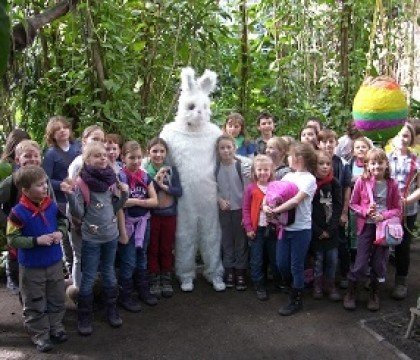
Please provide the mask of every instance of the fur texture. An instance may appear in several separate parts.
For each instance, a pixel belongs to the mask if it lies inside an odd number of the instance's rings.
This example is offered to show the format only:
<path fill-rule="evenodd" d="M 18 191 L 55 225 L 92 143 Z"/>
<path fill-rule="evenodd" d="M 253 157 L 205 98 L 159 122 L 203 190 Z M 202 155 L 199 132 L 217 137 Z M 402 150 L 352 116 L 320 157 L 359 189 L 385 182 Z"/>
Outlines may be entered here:
<path fill-rule="evenodd" d="M 209 95 L 216 87 L 216 73 L 206 70 L 202 76 L 196 80 L 194 76 L 194 70 L 190 68 L 184 68 L 181 74 L 181 92 L 175 121 L 165 125 L 160 135 L 168 143 L 169 151 L 168 159 L 169 163 L 176 166 L 179 171 L 181 184 L 183 188 L 183 195 L 178 202 L 178 214 L 175 253 L 175 271 L 181 282 L 195 279 L 195 260 L 198 247 L 205 265 L 204 274 L 208 279 L 224 274 L 220 254 L 220 229 L 218 216 L 216 180 L 214 175 L 216 160 L 215 142 L 222 132 L 218 127 L 210 122 L 210 100 Z"/>

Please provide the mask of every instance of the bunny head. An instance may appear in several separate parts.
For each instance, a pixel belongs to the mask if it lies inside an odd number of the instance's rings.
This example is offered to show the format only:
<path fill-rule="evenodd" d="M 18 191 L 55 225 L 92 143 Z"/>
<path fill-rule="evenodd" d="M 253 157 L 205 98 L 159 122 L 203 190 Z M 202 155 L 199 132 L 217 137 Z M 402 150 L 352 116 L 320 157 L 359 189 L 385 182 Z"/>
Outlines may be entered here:
<path fill-rule="evenodd" d="M 189 67 L 182 69 L 181 76 L 181 92 L 175 121 L 185 129 L 189 131 L 199 131 L 204 124 L 210 121 L 211 110 L 210 109 L 210 101 L 209 94 L 216 88 L 217 74 L 207 69 L 200 78 L 195 79 L 195 73 L 193 69 Z"/>

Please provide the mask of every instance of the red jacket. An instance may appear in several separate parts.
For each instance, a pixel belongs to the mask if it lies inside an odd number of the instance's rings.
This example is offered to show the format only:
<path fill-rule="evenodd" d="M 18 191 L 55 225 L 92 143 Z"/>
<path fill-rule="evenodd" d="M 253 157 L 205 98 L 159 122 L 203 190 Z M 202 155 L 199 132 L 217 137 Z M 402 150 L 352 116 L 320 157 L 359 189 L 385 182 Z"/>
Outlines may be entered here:
<path fill-rule="evenodd" d="M 265 194 L 261 190 L 256 183 L 250 183 L 246 188 L 244 193 L 243 200 L 242 212 L 243 216 L 243 224 L 246 232 L 256 231 L 258 226 L 259 216 L 261 209 L 262 204 Z"/>

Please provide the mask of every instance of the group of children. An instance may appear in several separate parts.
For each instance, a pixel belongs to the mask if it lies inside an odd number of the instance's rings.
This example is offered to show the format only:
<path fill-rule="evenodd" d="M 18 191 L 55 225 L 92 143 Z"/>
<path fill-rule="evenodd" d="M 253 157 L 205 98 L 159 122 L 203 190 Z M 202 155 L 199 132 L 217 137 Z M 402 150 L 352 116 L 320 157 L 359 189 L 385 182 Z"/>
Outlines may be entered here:
<path fill-rule="evenodd" d="M 25 326 L 39 351 L 47 351 L 68 339 L 62 323 L 65 310 L 66 293 L 77 305 L 79 334 L 92 334 L 94 291 L 98 270 L 101 275 L 102 293 L 108 321 L 113 328 L 123 325 L 116 304 L 131 312 L 138 312 L 141 308 L 134 291 L 138 293 L 140 300 L 152 306 L 157 304 L 159 297 L 172 297 L 173 257 L 177 217 L 177 199 L 183 191 L 177 168 L 166 163 L 168 147 L 162 138 L 151 139 L 144 155 L 138 142 L 132 140 L 123 144 L 118 134 L 106 134 L 99 125 L 89 126 L 83 131 L 80 142 L 74 139 L 69 123 L 64 117 L 56 116 L 49 120 L 44 138 L 49 146 L 42 159 L 39 145 L 20 129 L 10 133 L 2 158 L 13 165 L 13 173 L 0 183 L 0 201 L 3 213 L 8 216 L 7 233 L 9 247 L 8 287 L 13 288 L 19 283 Z M 313 273 L 313 297 L 320 300 L 325 292 L 332 301 L 341 301 L 335 278 L 339 262 L 341 278 L 340 286 L 348 289 L 343 301 L 345 309 L 355 309 L 356 282 L 368 276 L 370 280 L 369 310 L 379 310 L 378 285 L 385 279 L 389 248 L 374 245 L 376 224 L 391 217 L 404 215 L 404 241 L 395 248 L 396 268 L 396 284 L 393 294 L 398 299 L 406 297 L 411 235 L 415 222 L 420 185 L 417 157 L 410 151 L 417 137 L 413 124 L 407 123 L 400 132 L 389 155 L 358 133 L 352 138 L 353 152 L 348 162 L 336 153 L 339 140 L 333 130 L 323 129 L 317 120 L 309 121 L 302 130 L 298 141 L 289 136 L 274 137 L 275 122 L 273 116 L 264 111 L 257 119 L 261 137 L 254 142 L 246 137 L 244 117 L 236 113 L 229 115 L 216 145 L 215 178 L 217 182 L 222 255 L 226 287 L 245 291 L 248 267 L 258 300 L 268 300 L 267 273 L 271 273 L 275 285 L 289 292 L 289 302 L 278 311 L 282 315 L 290 315 L 302 309 L 302 296 L 305 285 Z M 285 189 L 283 198 L 274 204 L 267 202 L 267 196 L 277 181 Z M 63 259 L 70 277 L 64 280 Z M 287 220 L 279 225 L 280 216 Z M 350 241 L 353 228 L 354 242 Z"/>

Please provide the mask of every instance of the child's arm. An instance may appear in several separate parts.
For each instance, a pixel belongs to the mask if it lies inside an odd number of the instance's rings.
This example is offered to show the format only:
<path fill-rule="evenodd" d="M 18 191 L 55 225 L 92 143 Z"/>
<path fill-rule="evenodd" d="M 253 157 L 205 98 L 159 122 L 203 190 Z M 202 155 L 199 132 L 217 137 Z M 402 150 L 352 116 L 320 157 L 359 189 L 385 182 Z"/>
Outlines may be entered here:
<path fill-rule="evenodd" d="M 57 180 L 52 178 L 54 168 L 54 164 L 55 160 L 54 159 L 55 155 L 54 150 L 50 148 L 46 152 L 43 159 L 42 166 L 49 179 L 53 189 L 56 190 L 60 190 L 60 185 L 62 181 L 61 180 Z"/>
<path fill-rule="evenodd" d="M 117 187 L 120 191 L 120 196 L 116 196 L 114 202 L 113 200 L 113 205 L 114 213 L 118 213 L 118 210 L 122 209 L 125 204 L 126 206 L 127 200 L 128 202 L 129 190 L 128 185 L 122 182 L 118 181 L 117 183 Z"/>
<path fill-rule="evenodd" d="M 274 213 L 279 214 L 286 211 L 296 208 L 303 200 L 309 196 L 308 194 L 302 191 L 299 191 L 295 196 L 290 199 L 279 206 L 271 210 Z"/>
<path fill-rule="evenodd" d="M 328 225 L 327 233 L 332 237 L 338 230 L 343 209 L 342 193 L 342 189 L 338 181 L 333 180 L 332 187 L 332 215 Z"/>
<path fill-rule="evenodd" d="M 365 206 L 364 208 L 361 204 L 361 190 L 363 183 L 364 180 L 362 178 L 358 178 L 356 182 L 350 199 L 349 206 L 356 214 L 362 217 L 366 218 L 368 214 L 369 208 L 370 207 Z"/>
<path fill-rule="evenodd" d="M 70 191 L 65 193 L 68 202 L 71 215 L 79 220 L 83 218 L 85 213 L 85 207 L 83 195 L 80 189 L 78 188 L 77 187 L 74 191 Z"/>
<path fill-rule="evenodd" d="M 349 186 L 350 187 L 345 187 L 344 192 L 343 202 L 342 207 L 342 211 L 340 219 L 340 223 L 343 225 L 345 225 L 348 221 L 348 212 L 351 194 L 351 187 Z"/>
<path fill-rule="evenodd" d="M 410 205 L 420 200 L 420 172 L 417 176 L 416 183 L 417 181 L 417 187 L 415 191 L 404 199 L 403 200 L 404 204 L 406 205 Z"/>
<path fill-rule="evenodd" d="M 171 182 L 168 186 L 163 183 L 163 179 L 160 181 L 157 180 L 158 174 L 156 176 L 154 180 L 155 184 L 159 187 L 158 188 L 164 191 L 170 195 L 178 198 L 182 196 L 182 189 L 180 181 L 179 174 L 176 168 L 177 167 L 172 167 L 172 177 Z"/>
<path fill-rule="evenodd" d="M 250 184 L 245 190 L 243 198 L 243 202 L 242 211 L 243 218 L 242 222 L 248 237 L 252 238 L 255 237 L 255 233 L 252 227 L 251 216 L 251 198 L 252 184 Z"/>
<path fill-rule="evenodd" d="M 11 193 L 12 179 L 12 175 L 10 175 L 2 181 L 1 180 L 0 187 L 0 211 L 4 212 L 5 216 L 9 216 L 8 212 L 10 211 L 11 207 L 15 205 L 10 203 L 11 201 Z"/>

